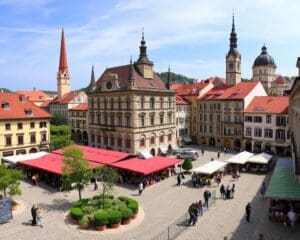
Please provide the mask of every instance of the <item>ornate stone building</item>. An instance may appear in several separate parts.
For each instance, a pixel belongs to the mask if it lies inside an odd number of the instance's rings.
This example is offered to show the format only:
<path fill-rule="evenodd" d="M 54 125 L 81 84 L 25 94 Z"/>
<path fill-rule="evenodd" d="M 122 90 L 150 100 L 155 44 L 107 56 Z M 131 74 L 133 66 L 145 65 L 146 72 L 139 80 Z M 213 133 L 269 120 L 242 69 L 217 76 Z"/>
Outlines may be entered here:
<path fill-rule="evenodd" d="M 268 95 L 269 94 L 271 93 L 272 83 L 276 78 L 276 65 L 274 59 L 271 55 L 268 54 L 265 44 L 262 48 L 262 52 L 261 53 L 255 60 L 253 64 L 252 71 L 253 69 L 253 80 L 257 80 L 261 82 L 265 89 Z"/>
<path fill-rule="evenodd" d="M 130 61 L 129 65 L 107 68 L 96 82 L 94 90 L 90 88 L 88 95 L 88 105 L 89 123 L 88 127 L 90 138 L 89 145 L 97 147 L 135 153 L 148 151 L 153 155 L 167 152 L 166 151 L 171 145 L 176 144 L 175 106 L 175 92 L 167 88 L 161 79 L 153 70 L 153 63 L 147 58 L 146 44 L 143 34 L 141 42 L 139 59 L 135 62 Z"/>

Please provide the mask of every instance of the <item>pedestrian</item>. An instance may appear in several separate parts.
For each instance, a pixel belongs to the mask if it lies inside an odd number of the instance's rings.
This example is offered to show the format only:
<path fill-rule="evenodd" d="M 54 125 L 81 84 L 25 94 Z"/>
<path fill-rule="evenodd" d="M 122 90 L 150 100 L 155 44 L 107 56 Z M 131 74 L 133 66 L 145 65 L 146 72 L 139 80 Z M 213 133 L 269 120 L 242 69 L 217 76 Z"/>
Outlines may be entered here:
<path fill-rule="evenodd" d="M 203 205 L 201 200 L 199 200 L 198 205 L 198 214 L 202 216 L 203 214 Z"/>
<path fill-rule="evenodd" d="M 37 223 L 36 219 L 37 217 L 37 209 L 36 205 L 33 205 L 31 209 L 32 220 L 32 224 L 34 227 Z"/>
<path fill-rule="evenodd" d="M 37 180 L 36 175 L 33 175 L 31 179 L 32 179 L 32 183 L 33 185 L 37 185 Z"/>
<path fill-rule="evenodd" d="M 201 151 L 202 153 L 202 157 L 204 154 L 204 149 L 202 149 Z"/>
<path fill-rule="evenodd" d="M 289 223 L 289 224 L 291 227 L 292 232 L 294 230 L 294 226 L 297 219 L 297 216 L 293 209 L 291 209 L 288 213 L 287 215 Z"/>
<path fill-rule="evenodd" d="M 140 182 L 138 187 L 139 195 L 141 195 L 143 191 L 143 184 L 144 183 Z"/>
<path fill-rule="evenodd" d="M 97 181 L 95 178 L 94 185 L 94 191 L 98 190 L 98 186 Z"/>
<path fill-rule="evenodd" d="M 258 240 L 264 240 L 265 238 L 264 239 L 264 234 L 260 233 L 259 236 Z"/>
<path fill-rule="evenodd" d="M 192 203 L 189 208 L 188 210 L 190 218 L 188 224 L 190 225 L 192 222 L 194 227 L 195 223 L 196 225 L 197 220 L 198 208 L 197 210 L 196 204 Z"/>
<path fill-rule="evenodd" d="M 184 185 L 184 183 L 185 177 L 183 173 L 181 173 L 181 177 L 182 185 Z"/>
<path fill-rule="evenodd" d="M 220 151 L 218 151 L 217 153 L 217 157 L 219 160 L 220 156 Z"/>
<path fill-rule="evenodd" d="M 211 157 L 211 161 L 214 161 L 213 157 L 212 159 Z"/>
<path fill-rule="evenodd" d="M 205 201 L 204 205 L 208 208 L 209 194 L 210 194 L 208 190 L 205 190 L 204 193 L 204 201 Z"/>
<path fill-rule="evenodd" d="M 228 184 L 225 191 L 225 193 L 226 199 L 230 199 L 230 188 Z"/>
<path fill-rule="evenodd" d="M 225 188 L 223 184 L 221 184 L 220 190 L 221 198 L 224 199 L 225 199 Z"/>
<path fill-rule="evenodd" d="M 235 184 L 232 184 L 231 193 L 231 198 L 234 198 L 235 188 Z"/>
<path fill-rule="evenodd" d="M 177 177 L 177 186 L 180 186 L 181 184 L 181 174 L 178 174 Z"/>
<path fill-rule="evenodd" d="M 42 214 L 43 212 L 41 208 L 37 208 L 37 225 L 41 227 L 42 228 L 43 228 L 42 221 Z"/>
<path fill-rule="evenodd" d="M 246 212 L 246 221 L 249 222 L 250 222 L 251 207 L 250 203 L 249 202 L 246 206 L 245 210 Z"/>
<path fill-rule="evenodd" d="M 265 191 L 266 189 L 265 182 L 263 182 L 260 188 L 260 191 L 261 197 L 264 197 Z"/>

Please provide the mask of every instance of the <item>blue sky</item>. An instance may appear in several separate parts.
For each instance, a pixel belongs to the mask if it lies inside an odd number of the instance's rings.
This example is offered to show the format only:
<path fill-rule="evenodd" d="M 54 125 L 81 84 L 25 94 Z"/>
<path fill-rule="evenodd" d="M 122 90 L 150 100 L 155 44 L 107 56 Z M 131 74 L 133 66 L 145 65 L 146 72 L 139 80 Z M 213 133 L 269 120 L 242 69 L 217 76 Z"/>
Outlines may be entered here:
<path fill-rule="evenodd" d="M 215 0 L 211 1 L 193 0 L 180 1 L 172 0 L 72 0 L 0 0 L 0 86 L 14 90 L 47 89 L 56 91 L 56 75 L 58 67 L 61 27 L 65 29 L 69 67 L 72 79 L 72 90 L 87 86 L 90 80 L 91 65 L 94 64 L 97 79 L 105 68 L 129 63 L 130 55 L 135 61 L 138 55 L 142 27 L 144 27 L 149 57 L 155 64 L 154 68 L 156 72 L 166 71 L 169 64 L 173 72 L 181 73 L 193 78 L 204 79 L 213 76 L 225 77 L 225 55 L 228 50 L 232 11 L 234 8 L 236 21 L 236 29 L 238 36 L 238 47 L 242 57 L 242 77 L 251 78 L 251 67 L 256 56 L 260 53 L 263 42 L 268 47 L 268 51 L 274 58 L 277 65 L 277 73 L 290 76 L 297 74 L 296 59 L 300 54 L 300 32 L 298 15 L 300 11 L 300 0 L 258 0 L 254 1 L 238 0 Z"/>

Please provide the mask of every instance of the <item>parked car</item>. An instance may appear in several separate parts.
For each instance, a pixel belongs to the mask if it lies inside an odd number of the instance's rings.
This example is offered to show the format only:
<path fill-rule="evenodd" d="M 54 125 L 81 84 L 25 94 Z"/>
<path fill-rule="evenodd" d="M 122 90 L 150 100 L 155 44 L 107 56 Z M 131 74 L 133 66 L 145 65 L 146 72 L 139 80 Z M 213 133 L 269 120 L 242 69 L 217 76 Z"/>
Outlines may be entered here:
<path fill-rule="evenodd" d="M 183 159 L 190 158 L 193 160 L 196 160 L 198 157 L 199 156 L 197 151 L 193 150 L 183 150 L 185 151 L 181 151 L 177 156 L 177 158 Z"/>

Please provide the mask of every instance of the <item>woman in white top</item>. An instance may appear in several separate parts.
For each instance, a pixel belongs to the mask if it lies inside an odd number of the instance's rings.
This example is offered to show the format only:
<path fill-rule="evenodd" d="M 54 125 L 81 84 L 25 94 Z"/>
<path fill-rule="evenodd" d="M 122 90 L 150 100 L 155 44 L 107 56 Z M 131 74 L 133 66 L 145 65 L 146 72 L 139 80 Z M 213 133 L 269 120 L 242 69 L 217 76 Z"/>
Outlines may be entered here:
<path fill-rule="evenodd" d="M 38 225 L 42 228 L 43 228 L 42 223 L 42 212 L 43 212 L 41 208 L 38 208 L 37 211 L 37 225 Z"/>

